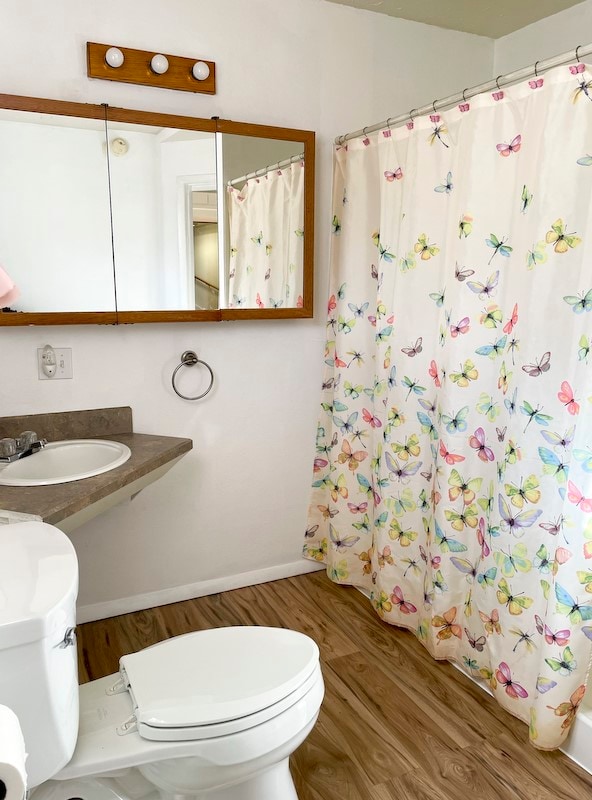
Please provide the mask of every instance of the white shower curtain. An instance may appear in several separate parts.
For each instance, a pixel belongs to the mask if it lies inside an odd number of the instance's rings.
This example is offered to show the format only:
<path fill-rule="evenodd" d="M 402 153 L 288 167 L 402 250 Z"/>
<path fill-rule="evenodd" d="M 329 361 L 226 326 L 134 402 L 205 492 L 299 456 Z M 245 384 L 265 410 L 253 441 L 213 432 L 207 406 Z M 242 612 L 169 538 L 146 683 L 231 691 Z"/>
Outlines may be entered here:
<path fill-rule="evenodd" d="M 541 748 L 557 748 L 565 738 L 586 688 L 592 643 L 592 78 L 583 64 L 573 64 L 514 87 L 474 98 L 453 109 L 351 141 L 335 150 L 332 268 L 325 370 L 305 556 L 325 562 L 332 580 L 365 588 L 383 620 L 412 630 L 435 657 L 455 660 L 474 676 L 486 679 L 500 704 L 530 724 L 531 741 Z"/>
<path fill-rule="evenodd" d="M 264 308 L 302 307 L 304 196 L 304 161 L 297 161 L 283 168 L 270 171 L 265 176 L 250 178 L 240 191 L 229 186 L 230 248 L 229 307 Z"/>

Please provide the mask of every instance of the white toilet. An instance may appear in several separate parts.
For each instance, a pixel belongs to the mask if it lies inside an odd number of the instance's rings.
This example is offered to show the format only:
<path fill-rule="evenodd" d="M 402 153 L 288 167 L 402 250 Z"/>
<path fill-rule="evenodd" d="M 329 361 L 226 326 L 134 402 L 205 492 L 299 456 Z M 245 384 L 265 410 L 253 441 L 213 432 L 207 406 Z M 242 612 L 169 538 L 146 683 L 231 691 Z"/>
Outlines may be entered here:
<path fill-rule="evenodd" d="M 19 718 L 29 756 L 27 762 L 29 788 L 36 787 L 31 800 L 147 800 L 193 798 L 204 800 L 298 800 L 288 767 L 288 757 L 305 739 L 316 722 L 324 692 L 317 645 L 305 635 L 281 628 L 228 627 L 185 634 L 120 659 L 120 672 L 78 687 L 74 626 L 78 576 L 76 555 L 69 539 L 55 527 L 37 521 L 0 527 L 0 703 L 11 707 Z"/>

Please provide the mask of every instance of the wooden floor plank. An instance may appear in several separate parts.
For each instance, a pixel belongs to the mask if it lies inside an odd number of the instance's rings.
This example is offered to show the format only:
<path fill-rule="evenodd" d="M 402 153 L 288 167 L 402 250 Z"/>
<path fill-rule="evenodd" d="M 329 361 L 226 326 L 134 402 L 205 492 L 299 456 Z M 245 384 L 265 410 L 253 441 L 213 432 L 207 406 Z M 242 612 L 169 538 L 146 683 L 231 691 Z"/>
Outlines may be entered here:
<path fill-rule="evenodd" d="M 455 791 L 451 794 L 445 786 L 431 781 L 422 770 L 405 774 L 380 787 L 384 794 L 384 800 L 460 800 Z M 478 800 L 476 795 L 471 795 L 471 800 Z"/>
<path fill-rule="evenodd" d="M 559 751 L 544 752 L 529 746 L 525 727 L 523 741 L 519 742 L 515 737 L 507 734 L 495 738 L 488 742 L 486 747 L 475 752 L 475 757 L 488 765 L 488 769 L 504 774 L 513 774 L 515 785 L 529 786 L 533 781 L 535 785 L 543 783 L 546 793 L 540 795 L 541 800 L 571 800 L 582 797 L 592 797 L 592 776 L 576 764 L 568 759 Z M 524 799 L 529 800 L 534 795 L 526 793 Z"/>
<path fill-rule="evenodd" d="M 481 740 L 475 731 L 471 736 L 465 736 L 463 731 L 459 732 L 452 716 L 445 720 L 434 715 L 426 714 L 416 702 L 416 696 L 410 696 L 399 682 L 397 672 L 389 677 L 381 664 L 369 663 L 365 654 L 361 653 L 331 661 L 331 666 L 352 691 L 372 713 L 383 729 L 394 731 L 400 744 L 404 745 L 406 757 L 421 761 L 423 752 L 428 751 L 437 738 L 442 748 L 449 749 L 451 753 L 455 750 L 475 743 Z"/>
<path fill-rule="evenodd" d="M 464 746 L 470 745 L 475 739 L 499 735 L 510 729 L 519 731 L 524 728 L 524 724 L 507 714 L 494 700 L 484 699 L 482 690 L 445 660 L 437 662 L 427 654 L 425 649 L 413 634 L 383 622 L 377 616 L 368 601 L 355 589 L 332 585 L 328 588 L 321 582 L 327 578 L 317 573 L 310 577 L 309 585 L 316 603 L 320 605 L 329 590 L 334 597 L 326 610 L 336 625 L 346 625 L 351 640 L 377 664 L 384 664 L 389 674 L 395 674 L 397 683 L 405 686 L 425 713 L 456 729 L 455 739 L 458 743 L 464 737 Z M 474 712 L 475 703 L 483 703 L 483 711 L 477 724 Z M 416 691 L 418 684 L 424 688 L 421 692 Z"/>
<path fill-rule="evenodd" d="M 331 696 L 331 703 L 325 703 L 318 724 L 322 726 L 327 737 L 343 750 L 365 775 L 370 784 L 386 782 L 395 774 L 402 774 L 420 766 L 420 761 L 417 757 L 417 749 L 408 745 L 407 737 L 398 735 L 398 731 L 380 720 L 374 711 L 347 681 L 347 676 L 341 676 L 327 663 L 323 671 L 327 696 Z"/>
<path fill-rule="evenodd" d="M 366 598 L 354 589 L 333 584 L 320 572 L 183 602 L 79 626 L 78 644 L 81 683 L 117 671 L 119 657 L 171 636 L 213 627 L 250 624 L 289 627 L 311 635 L 320 646 L 326 692 L 319 719 L 306 741 L 293 756 L 291 766 L 300 800 L 535 800 L 592 800 L 592 777 L 559 752 L 539 752 L 528 744 L 527 727 L 509 714 L 450 664 L 434 661 L 412 634 L 381 622 Z"/>
<path fill-rule="evenodd" d="M 357 767 L 356 763 L 349 758 L 342 747 L 325 734 L 323 726 L 319 725 L 315 730 L 315 735 L 308 738 L 291 759 L 291 770 L 300 800 L 331 800 L 336 797 L 342 800 L 369 800 L 373 795 L 373 786 L 367 782 L 364 775 Z"/>
<path fill-rule="evenodd" d="M 351 640 L 348 634 L 332 624 L 330 619 L 323 613 L 309 597 L 304 597 L 298 581 L 293 578 L 285 581 L 268 583 L 261 587 L 269 598 L 280 610 L 282 619 L 285 626 L 309 635 L 318 643 L 324 659 L 343 656 L 355 652 L 356 646 Z"/>
<path fill-rule="evenodd" d="M 123 617 L 116 617 L 117 625 L 113 619 L 103 620 L 77 627 L 78 656 L 79 668 L 79 681 L 83 683 L 118 671 L 119 657 L 126 652 L 130 652 L 128 642 L 123 629 Z"/>

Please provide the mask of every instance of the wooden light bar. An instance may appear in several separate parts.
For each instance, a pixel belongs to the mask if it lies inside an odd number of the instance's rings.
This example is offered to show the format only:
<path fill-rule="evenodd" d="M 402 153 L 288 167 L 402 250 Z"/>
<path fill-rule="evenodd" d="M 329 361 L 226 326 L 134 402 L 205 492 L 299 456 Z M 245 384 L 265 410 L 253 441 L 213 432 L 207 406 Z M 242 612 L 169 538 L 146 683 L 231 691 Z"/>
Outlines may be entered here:
<path fill-rule="evenodd" d="M 87 42 L 87 71 L 88 77 L 198 93 L 215 94 L 215 63 L 201 58 L 189 58 L 151 51 L 146 51 L 106 44 Z M 150 64 L 155 55 L 164 56 L 168 61 L 168 69 L 162 75 L 155 72 Z M 106 60 L 107 51 L 115 46 L 123 56 L 123 63 L 116 67 L 109 65 Z M 195 78 L 192 71 L 196 62 L 202 62 L 209 67 L 209 76 L 202 80 Z"/>

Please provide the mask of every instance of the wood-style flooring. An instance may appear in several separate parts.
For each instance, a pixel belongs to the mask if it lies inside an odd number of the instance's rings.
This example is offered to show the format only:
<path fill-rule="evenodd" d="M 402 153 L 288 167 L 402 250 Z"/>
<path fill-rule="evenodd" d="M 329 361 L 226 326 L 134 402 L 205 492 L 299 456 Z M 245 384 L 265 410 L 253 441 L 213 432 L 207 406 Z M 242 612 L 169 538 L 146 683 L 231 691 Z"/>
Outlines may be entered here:
<path fill-rule="evenodd" d="M 82 625 L 78 629 L 80 681 L 92 680 L 117 671 L 119 657 L 172 636 L 203 629 L 238 624 L 282 626 L 301 631 L 313 637 L 320 647 L 326 694 L 319 719 L 313 731 L 292 758 L 291 767 L 300 800 L 566 800 L 592 800 L 592 777 L 558 751 L 541 753 L 528 744 L 527 727 L 499 707 L 497 703 L 449 664 L 434 661 L 412 634 L 381 622 L 366 599 L 353 588 L 333 585 L 323 573 L 314 573 L 174 604 Z"/>

